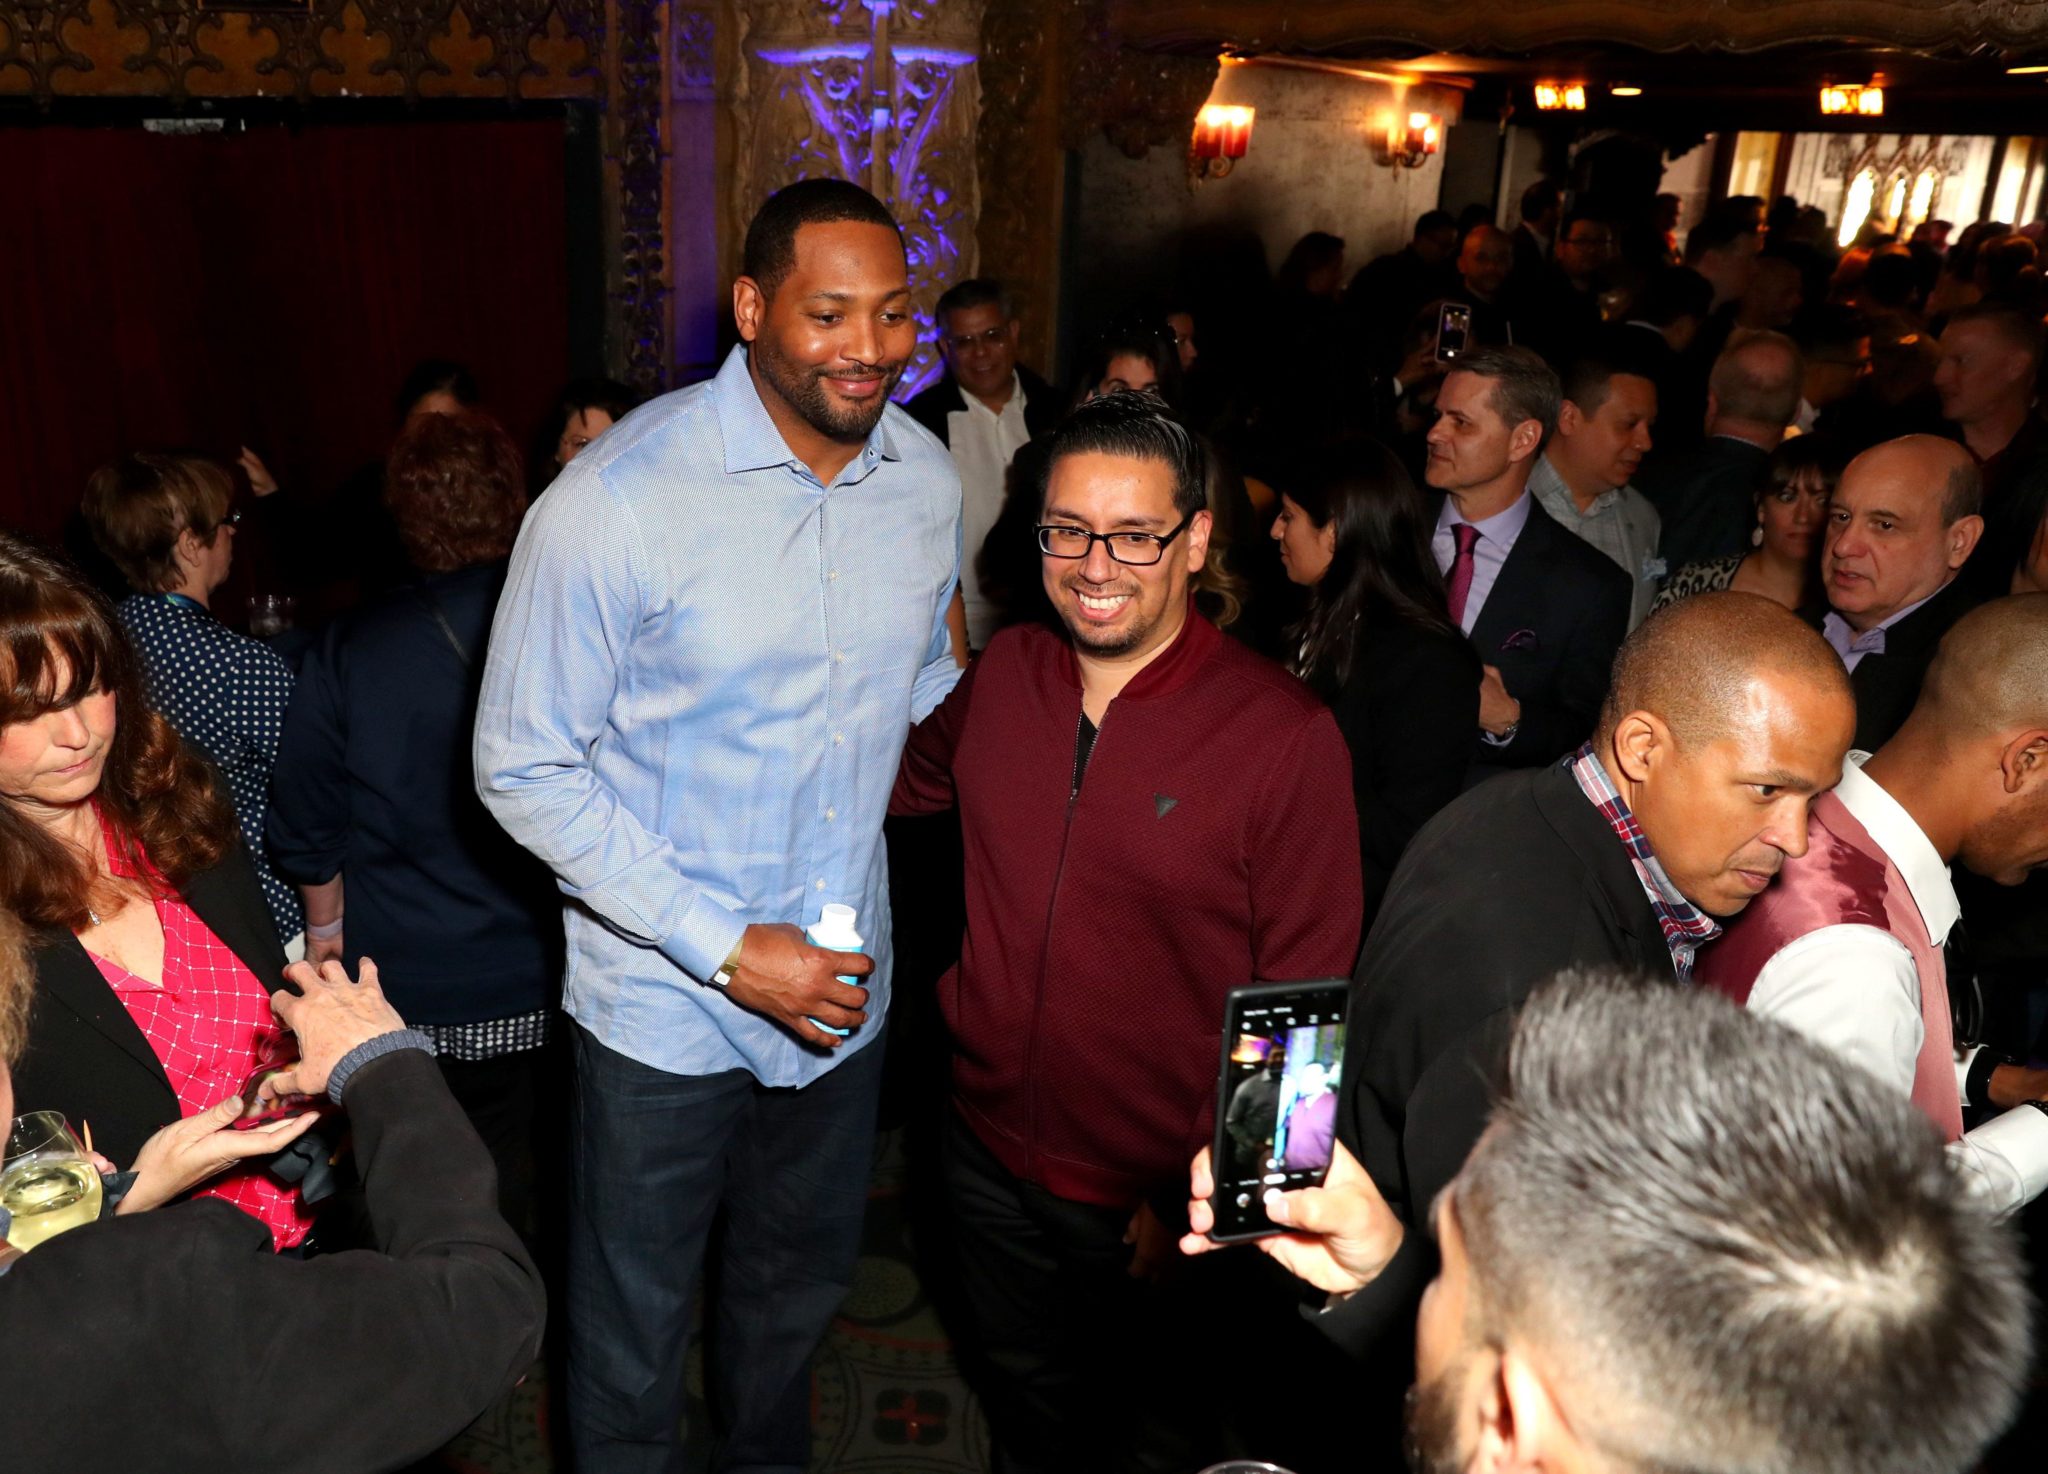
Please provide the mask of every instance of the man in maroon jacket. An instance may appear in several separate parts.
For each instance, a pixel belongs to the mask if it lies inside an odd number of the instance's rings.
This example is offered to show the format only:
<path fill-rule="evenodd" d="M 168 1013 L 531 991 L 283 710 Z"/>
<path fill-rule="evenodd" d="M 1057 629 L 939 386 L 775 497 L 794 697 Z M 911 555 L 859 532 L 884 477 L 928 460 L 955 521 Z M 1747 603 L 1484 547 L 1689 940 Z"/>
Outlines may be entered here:
<path fill-rule="evenodd" d="M 891 806 L 896 814 L 961 809 L 968 921 L 960 961 L 939 986 L 955 1047 L 945 1172 L 963 1284 L 1001 1471 L 1170 1467 L 1163 1445 L 1192 1431 L 1161 1399 L 1189 1386 L 1175 1359 L 1210 1355 L 1214 1342 L 1163 1344 L 1173 1292 L 1138 1283 L 1172 1258 L 1172 1234 L 1150 1204 L 1178 1204 L 1185 1162 L 1211 1131 L 1224 993 L 1247 982 L 1345 976 L 1358 952 L 1361 885 L 1347 751 L 1332 717 L 1301 683 L 1224 637 L 1191 606 L 1190 578 L 1202 568 L 1211 533 L 1201 446 L 1151 396 L 1118 393 L 1088 403 L 1052 437 L 1038 531 L 1044 587 L 1067 630 L 1025 625 L 1000 632 L 946 701 L 912 732 Z"/>

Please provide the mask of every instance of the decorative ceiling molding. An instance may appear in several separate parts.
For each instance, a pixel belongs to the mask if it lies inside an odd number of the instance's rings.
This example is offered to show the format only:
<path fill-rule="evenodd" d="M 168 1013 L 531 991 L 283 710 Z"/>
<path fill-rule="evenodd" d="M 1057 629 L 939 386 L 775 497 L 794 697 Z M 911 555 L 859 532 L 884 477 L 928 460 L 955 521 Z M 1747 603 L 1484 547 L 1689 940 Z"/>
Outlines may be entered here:
<path fill-rule="evenodd" d="M 1108 0 L 1109 30 L 1128 46 L 1167 51 L 1213 51 L 1226 47 L 1252 52 L 1364 53 L 1411 47 L 1426 51 L 1520 51 L 1560 44 L 1608 43 L 1665 51 L 1699 48 L 1744 51 L 1797 43 L 1872 44 L 1950 51 L 1993 45 L 2024 49 L 2048 45 L 2048 4 L 1995 0 L 1660 0 L 1347 0 Z"/>

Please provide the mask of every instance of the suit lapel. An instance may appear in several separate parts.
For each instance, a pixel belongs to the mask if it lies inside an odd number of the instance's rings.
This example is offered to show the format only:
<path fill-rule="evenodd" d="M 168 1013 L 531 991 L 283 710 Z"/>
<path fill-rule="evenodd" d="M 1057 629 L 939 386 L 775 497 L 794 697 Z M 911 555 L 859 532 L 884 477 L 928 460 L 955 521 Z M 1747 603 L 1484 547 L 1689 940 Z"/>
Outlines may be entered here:
<path fill-rule="evenodd" d="M 37 1006 L 59 1006 L 73 1014 L 145 1068 L 170 1095 L 176 1096 L 156 1054 L 84 947 L 69 932 L 46 930 L 36 952 Z"/>
<path fill-rule="evenodd" d="M 277 988 L 285 959 L 270 916 L 245 855 L 238 849 L 212 869 L 190 879 L 182 894 L 200 920 L 249 968 L 267 992 Z"/>
<path fill-rule="evenodd" d="M 1496 665 L 1502 644 L 1518 629 L 1517 620 L 1528 612 L 1531 592 L 1539 585 L 1550 518 L 1531 494 L 1528 519 L 1504 561 L 1473 628 L 1471 640 L 1483 660 Z"/>

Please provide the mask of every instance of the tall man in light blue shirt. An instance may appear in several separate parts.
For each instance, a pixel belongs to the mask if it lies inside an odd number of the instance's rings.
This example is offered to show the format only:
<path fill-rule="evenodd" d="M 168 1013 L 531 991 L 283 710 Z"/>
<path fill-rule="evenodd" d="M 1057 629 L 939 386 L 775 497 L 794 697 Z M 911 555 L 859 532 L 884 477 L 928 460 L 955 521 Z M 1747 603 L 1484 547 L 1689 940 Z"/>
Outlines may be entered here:
<path fill-rule="evenodd" d="M 881 825 L 905 736 L 958 679 L 944 622 L 959 564 L 961 491 L 946 449 L 887 400 L 916 342 L 901 235 L 880 202 L 840 180 L 808 180 L 773 196 L 751 225 L 733 307 L 742 340 L 713 381 L 655 400 L 585 450 L 539 502 L 518 543 L 494 630 L 475 737 L 479 792 L 503 825 L 553 868 L 566 898 L 566 995 L 575 1061 L 568 1284 L 570 1429 L 581 1474 L 679 1470 L 683 1366 L 695 1283 L 715 1218 L 724 1221 L 713 1389 L 730 1431 L 719 1456 L 723 1470 L 800 1471 L 809 1459 L 808 1359 L 851 1282 L 867 1184 L 890 974 L 890 918 Z M 801 934 L 830 902 L 856 906 L 868 956 L 814 948 Z"/>

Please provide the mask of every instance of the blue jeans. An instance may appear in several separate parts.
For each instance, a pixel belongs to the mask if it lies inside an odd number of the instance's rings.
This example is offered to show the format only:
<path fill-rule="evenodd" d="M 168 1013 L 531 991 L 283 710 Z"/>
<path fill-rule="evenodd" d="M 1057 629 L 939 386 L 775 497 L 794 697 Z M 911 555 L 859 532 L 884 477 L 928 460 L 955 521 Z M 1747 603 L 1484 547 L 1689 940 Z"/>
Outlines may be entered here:
<path fill-rule="evenodd" d="M 569 1426 L 578 1474 L 676 1474 L 680 1470 L 684 1369 L 694 1298 L 713 1224 L 723 1214 L 717 1302 L 706 1311 L 717 1354 L 706 1361 L 709 1391 L 727 1429 L 717 1464 L 727 1474 L 802 1474 L 811 1452 L 809 1361 L 852 1282 L 869 1186 L 884 1041 L 879 1037 L 803 1088 L 764 1088 L 744 1069 L 697 1077 L 669 1074 L 610 1050 L 572 1022 L 574 1062 L 567 1289 Z"/>

